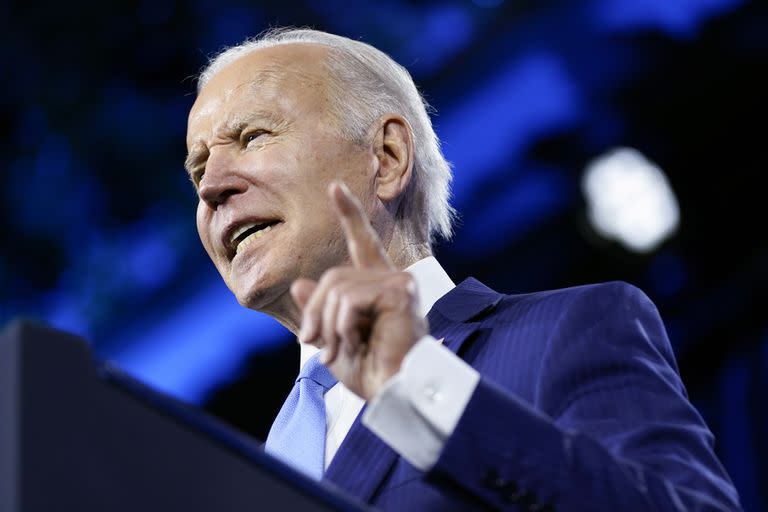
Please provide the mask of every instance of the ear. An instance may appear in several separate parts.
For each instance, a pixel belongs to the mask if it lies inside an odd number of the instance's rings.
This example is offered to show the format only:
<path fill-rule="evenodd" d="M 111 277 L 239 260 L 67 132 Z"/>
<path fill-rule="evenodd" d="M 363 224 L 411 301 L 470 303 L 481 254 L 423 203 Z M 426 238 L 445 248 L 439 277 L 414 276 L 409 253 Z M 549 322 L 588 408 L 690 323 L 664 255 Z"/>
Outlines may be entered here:
<path fill-rule="evenodd" d="M 388 114 L 380 119 L 378 130 L 374 137 L 374 149 L 378 163 L 378 168 L 375 185 L 375 191 L 378 198 L 385 203 L 389 203 L 401 196 L 412 177 L 413 159 L 413 134 L 411 126 L 406 119 L 401 116 L 393 114 Z"/>

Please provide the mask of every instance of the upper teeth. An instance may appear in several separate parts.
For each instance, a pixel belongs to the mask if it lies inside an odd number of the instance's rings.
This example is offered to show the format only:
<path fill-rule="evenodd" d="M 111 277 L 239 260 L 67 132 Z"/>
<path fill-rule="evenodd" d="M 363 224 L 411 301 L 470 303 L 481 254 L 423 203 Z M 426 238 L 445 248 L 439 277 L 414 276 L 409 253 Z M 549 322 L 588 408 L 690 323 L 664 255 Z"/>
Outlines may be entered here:
<path fill-rule="evenodd" d="M 258 223 L 248 223 L 243 225 L 237 229 L 231 234 L 230 239 L 230 244 L 234 244 L 237 238 L 246 231 L 256 226 Z"/>

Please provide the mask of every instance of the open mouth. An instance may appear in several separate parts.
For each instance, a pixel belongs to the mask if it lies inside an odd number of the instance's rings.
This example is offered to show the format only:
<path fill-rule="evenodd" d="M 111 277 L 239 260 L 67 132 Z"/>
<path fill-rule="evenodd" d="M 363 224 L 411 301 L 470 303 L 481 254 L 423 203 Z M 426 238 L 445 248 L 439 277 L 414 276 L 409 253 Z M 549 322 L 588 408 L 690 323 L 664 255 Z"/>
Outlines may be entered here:
<path fill-rule="evenodd" d="M 253 222 L 245 224 L 234 230 L 230 236 L 230 248 L 233 250 L 232 257 L 238 254 L 250 245 L 257 239 L 263 236 L 271 230 L 274 226 L 280 222 L 276 220 L 255 223 Z"/>

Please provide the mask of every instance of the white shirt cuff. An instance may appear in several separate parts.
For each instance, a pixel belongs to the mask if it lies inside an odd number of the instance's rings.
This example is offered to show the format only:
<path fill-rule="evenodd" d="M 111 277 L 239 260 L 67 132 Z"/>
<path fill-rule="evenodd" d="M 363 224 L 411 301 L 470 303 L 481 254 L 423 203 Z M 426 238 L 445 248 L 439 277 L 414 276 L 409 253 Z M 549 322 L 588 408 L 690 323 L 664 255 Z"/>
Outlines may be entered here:
<path fill-rule="evenodd" d="M 480 377 L 478 372 L 430 336 L 426 336 L 417 342 L 404 358 L 400 371 L 389 380 L 385 386 L 371 402 L 362 417 L 362 423 L 419 470 L 425 471 L 432 467 L 437 461 L 447 438 L 451 435 L 463 413 L 476 387 Z"/>

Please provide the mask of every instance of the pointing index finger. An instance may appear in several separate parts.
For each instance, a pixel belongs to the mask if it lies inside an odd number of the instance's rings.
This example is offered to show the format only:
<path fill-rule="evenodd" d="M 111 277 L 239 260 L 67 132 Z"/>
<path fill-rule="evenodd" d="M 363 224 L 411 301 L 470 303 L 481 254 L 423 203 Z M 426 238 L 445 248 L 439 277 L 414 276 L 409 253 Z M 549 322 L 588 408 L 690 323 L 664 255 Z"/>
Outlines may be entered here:
<path fill-rule="evenodd" d="M 335 181 L 329 186 L 329 193 L 333 202 L 344 232 L 348 249 L 353 265 L 358 268 L 369 267 L 382 267 L 391 268 L 392 264 L 386 253 L 378 236 L 372 226 L 360 203 L 349 190 L 343 182 Z"/>

